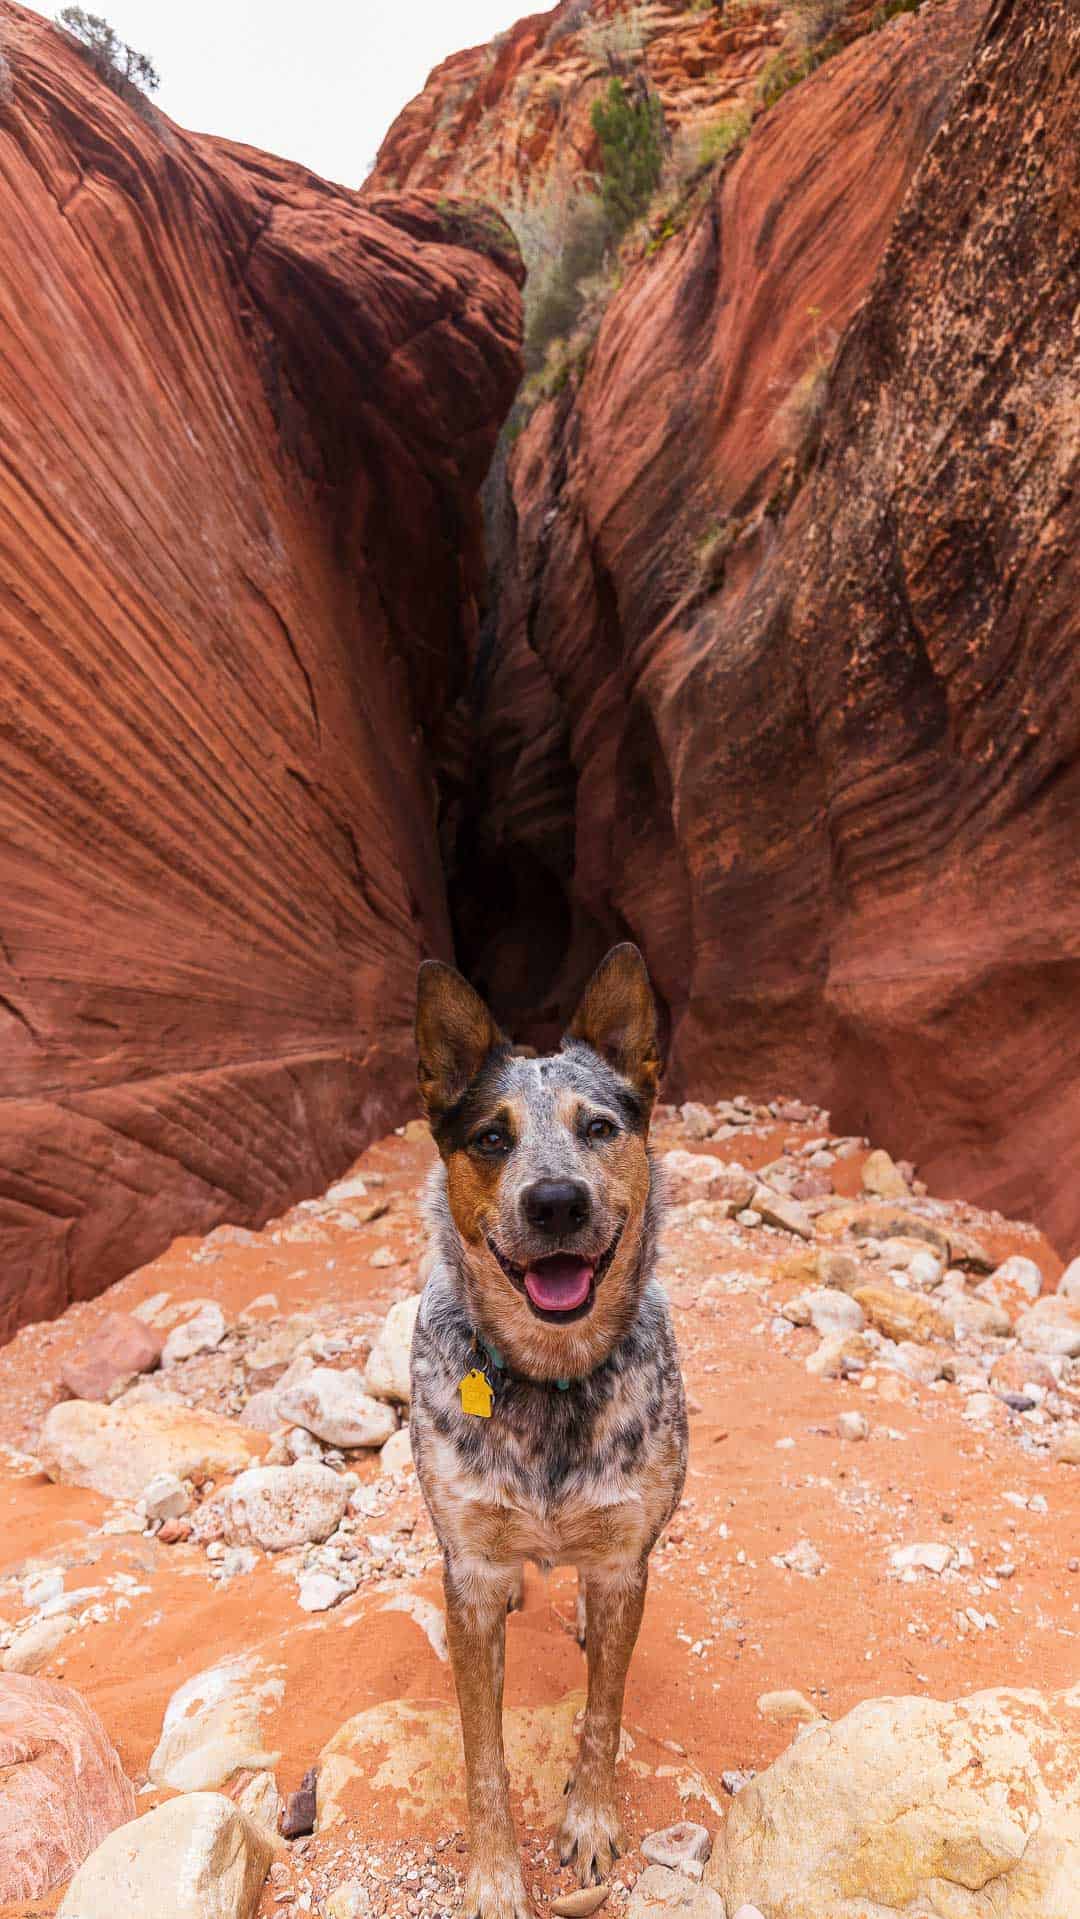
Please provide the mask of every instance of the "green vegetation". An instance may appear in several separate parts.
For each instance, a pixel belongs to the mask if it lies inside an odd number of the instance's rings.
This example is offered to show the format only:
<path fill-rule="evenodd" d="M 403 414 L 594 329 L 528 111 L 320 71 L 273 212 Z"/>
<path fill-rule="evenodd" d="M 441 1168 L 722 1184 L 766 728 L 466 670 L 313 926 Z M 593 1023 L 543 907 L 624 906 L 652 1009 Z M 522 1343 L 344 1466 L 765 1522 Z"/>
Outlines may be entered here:
<path fill-rule="evenodd" d="M 698 134 L 696 158 L 698 169 L 712 168 L 728 158 L 744 144 L 750 130 L 751 120 L 749 112 L 741 105 L 711 122 Z"/>
<path fill-rule="evenodd" d="M 835 38 L 829 38 L 815 45 L 798 48 L 782 47 L 764 67 L 759 83 L 759 98 L 763 109 L 769 109 L 788 91 L 802 81 L 841 49 L 841 42 Z"/>
<path fill-rule="evenodd" d="M 899 15 L 918 12 L 924 0 L 884 0 L 884 4 L 878 6 L 871 18 L 871 30 L 877 30 Z"/>
<path fill-rule="evenodd" d="M 618 76 L 611 77 L 605 98 L 593 102 L 591 120 L 600 144 L 602 162 L 601 201 L 612 238 L 619 239 L 645 211 L 660 182 L 664 159 L 662 106 L 645 84 L 631 91 Z"/>
<path fill-rule="evenodd" d="M 138 51 L 122 40 L 105 18 L 76 5 L 68 5 L 56 16 L 58 22 L 86 53 L 99 77 L 115 92 L 127 99 L 156 91 L 160 84 L 160 77 L 150 57 Z"/>

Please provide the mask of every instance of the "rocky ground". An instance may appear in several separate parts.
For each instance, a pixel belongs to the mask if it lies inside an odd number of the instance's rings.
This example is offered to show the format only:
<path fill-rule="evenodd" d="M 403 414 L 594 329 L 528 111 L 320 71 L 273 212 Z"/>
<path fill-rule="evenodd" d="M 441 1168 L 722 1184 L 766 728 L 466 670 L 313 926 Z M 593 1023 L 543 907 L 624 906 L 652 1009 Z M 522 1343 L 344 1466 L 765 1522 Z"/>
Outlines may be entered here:
<path fill-rule="evenodd" d="M 831 1132 L 827 1115 L 795 1101 L 661 1108 L 654 1141 L 672 1192 L 661 1272 L 673 1303 L 691 1404 L 691 1461 L 685 1501 L 655 1554 L 646 1619 L 628 1690 L 622 1781 L 635 1849 L 620 1863 L 607 1902 L 637 1919 L 679 1906 L 700 1919 L 732 1919 L 748 1898 L 770 1919 L 861 1919 L 869 1913 L 1070 1915 L 1044 1857 L 1049 1832 L 1070 1872 L 1080 1859 L 1075 1684 L 1080 1623 L 1080 1277 L 1033 1227 L 928 1195 L 912 1169 Z M 427 1915 L 453 1910 L 465 1866 L 460 1764 L 436 1554 L 401 1429 L 408 1336 L 425 1265 L 421 1194 L 433 1149 L 419 1121 L 369 1149 L 346 1179 L 257 1233 L 230 1226 L 184 1241 L 98 1298 L 22 1331 L 0 1355 L 0 1780 L 0 1914 L 126 1914 L 116 1886 L 173 1884 L 180 1855 L 198 1862 L 186 1915 Z M 572 1633 L 573 1575 L 531 1573 L 508 1633 L 508 1737 L 524 1854 L 540 1907 L 571 1889 L 551 1844 L 585 1673 Z M 940 1702 L 1000 1686 L 1038 1689 L 1039 1739 L 1028 1740 L 1019 1705 L 961 1709 L 985 1781 L 1009 1741 L 1007 1811 L 973 1813 L 979 1864 L 916 1845 L 875 1864 L 883 1816 L 859 1770 L 870 1747 L 923 1775 L 923 1740 L 944 1751 Z M 769 1792 L 793 1808 L 808 1764 L 843 1766 L 845 1793 L 824 1796 L 858 1865 L 835 1883 L 809 1853 L 813 1817 L 786 1832 Z M 647 1863 L 640 1841 L 676 1821 L 707 1828 L 713 1861 L 678 1872 Z M 62 1884 L 101 1840 L 65 1905 Z M 109 1829 L 159 1809 L 144 1826 L 109 1840 Z M 40 1782 L 64 1801 L 61 1830 Z M 903 1707 L 862 1707 L 900 1694 Z"/>

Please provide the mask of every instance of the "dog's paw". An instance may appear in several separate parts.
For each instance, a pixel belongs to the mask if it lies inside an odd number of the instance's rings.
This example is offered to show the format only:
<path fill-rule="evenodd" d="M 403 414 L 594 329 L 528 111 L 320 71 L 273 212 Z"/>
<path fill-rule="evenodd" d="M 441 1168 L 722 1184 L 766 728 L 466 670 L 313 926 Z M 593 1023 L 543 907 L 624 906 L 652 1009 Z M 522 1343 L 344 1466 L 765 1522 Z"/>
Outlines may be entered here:
<path fill-rule="evenodd" d="M 602 1881 L 610 1871 L 614 1861 L 627 1847 L 627 1838 L 613 1802 L 587 1800 L 572 1785 L 558 1840 L 560 1860 L 564 1866 L 572 1863 L 581 1885 L 585 1886 Z"/>
<path fill-rule="evenodd" d="M 461 1919 L 535 1919 L 535 1910 L 526 1892 L 519 1862 L 516 1857 L 502 1864 L 473 1865 L 468 1875 L 460 1909 Z"/>

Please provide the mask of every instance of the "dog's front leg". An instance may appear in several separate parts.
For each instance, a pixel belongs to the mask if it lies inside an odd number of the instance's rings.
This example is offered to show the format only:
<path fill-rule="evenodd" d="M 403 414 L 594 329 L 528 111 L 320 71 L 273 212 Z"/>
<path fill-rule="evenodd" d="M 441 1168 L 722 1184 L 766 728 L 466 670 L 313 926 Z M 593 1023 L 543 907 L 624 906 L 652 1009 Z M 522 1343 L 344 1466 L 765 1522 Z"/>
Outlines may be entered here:
<path fill-rule="evenodd" d="M 603 1878 L 626 1843 L 616 1804 L 615 1769 L 619 1746 L 626 1675 L 642 1618 L 647 1578 L 647 1561 L 626 1568 L 589 1570 L 585 1585 L 588 1693 L 577 1763 L 559 1839 L 561 1863 L 573 1863 L 583 1886 Z"/>
<path fill-rule="evenodd" d="M 526 1894 L 509 1805 L 509 1791 L 502 1736 L 502 1706 L 507 1603 L 515 1580 L 513 1570 L 459 1562 L 448 1556 L 444 1571 L 448 1642 L 457 1690 L 463 1735 L 472 1857 L 462 1908 L 463 1919 L 531 1919 L 532 1908 Z"/>

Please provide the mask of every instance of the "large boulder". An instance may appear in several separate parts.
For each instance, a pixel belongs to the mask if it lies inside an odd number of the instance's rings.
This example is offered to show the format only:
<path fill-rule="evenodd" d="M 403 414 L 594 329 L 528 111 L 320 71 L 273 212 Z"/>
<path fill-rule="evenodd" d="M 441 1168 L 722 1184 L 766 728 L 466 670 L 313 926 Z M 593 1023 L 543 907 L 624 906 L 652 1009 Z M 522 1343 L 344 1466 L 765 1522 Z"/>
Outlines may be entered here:
<path fill-rule="evenodd" d="M 11 83 L 0 118 L 0 331 L 5 342 L 0 499 L 5 774 L 0 804 L 0 1340 L 22 1319 L 45 1318 L 155 1256 L 179 1233 L 204 1234 L 222 1219 L 257 1224 L 325 1184 L 412 1106 L 411 1000 L 418 958 L 451 946 L 432 792 L 445 711 L 470 680 L 483 575 L 478 489 L 519 376 L 519 260 L 508 228 L 443 196 L 360 197 L 284 160 L 183 130 L 106 86 L 70 36 L 5 0 L 1 30 Z"/>
<path fill-rule="evenodd" d="M 397 1428 L 396 1415 L 388 1404 L 373 1397 L 365 1388 L 364 1377 L 355 1369 L 338 1370 L 318 1366 L 290 1385 L 277 1390 L 276 1403 L 281 1418 L 301 1427 L 332 1446 L 349 1448 L 381 1446 Z"/>
<path fill-rule="evenodd" d="M 807 1728 L 784 1754 L 735 1796 L 705 1876 L 732 1912 L 751 1901 L 774 1919 L 872 1919 L 900 1913 L 926 1919 L 1077 1919 L 1080 1882 L 1080 1688 L 1058 1696 L 1002 1688 L 952 1703 L 909 1697 L 867 1701 L 833 1725 L 821 1721 Z"/>
<path fill-rule="evenodd" d="M 227 1783 L 234 1774 L 245 1769 L 256 1773 L 273 1769 L 281 1754 L 268 1748 L 261 1730 L 262 1715 L 284 1692 L 283 1682 L 274 1671 L 266 1671 L 254 1656 L 236 1655 L 192 1676 L 173 1694 L 166 1709 L 158 1744 L 149 1762 L 148 1775 L 153 1784 L 188 1793 L 216 1788 Z"/>
<path fill-rule="evenodd" d="M 337 1528 L 346 1510 L 354 1482 L 315 1460 L 302 1460 L 291 1466 L 260 1466 L 241 1473 L 221 1498 L 224 1535 L 231 1544 L 253 1544 L 271 1553 L 310 1543 L 325 1541 Z"/>
<path fill-rule="evenodd" d="M 152 1919 L 241 1919 L 252 1919 L 271 1863 L 272 1847 L 267 1835 L 228 1798 L 217 1793 L 197 1792 L 176 1797 L 110 1835 L 76 1875 L 59 1908 L 59 1919 Z"/>
<path fill-rule="evenodd" d="M 412 1338 L 422 1296 L 418 1293 L 396 1303 L 388 1311 L 381 1330 L 369 1356 L 364 1377 L 365 1390 L 375 1398 L 407 1404 L 410 1397 L 410 1367 Z"/>
<path fill-rule="evenodd" d="M 38 1898 L 66 1879 L 115 1827 L 135 1817 L 136 1794 L 96 1714 L 71 1687 L 10 1672 L 0 1678 L 0 1904 Z"/>
<path fill-rule="evenodd" d="M 72 1400 L 53 1407 L 45 1418 L 36 1452 L 49 1478 L 92 1489 L 111 1498 L 136 1500 L 150 1480 L 163 1473 L 198 1480 L 242 1471 L 260 1457 L 265 1445 L 256 1433 L 226 1419 L 177 1404 L 112 1406 Z"/>

